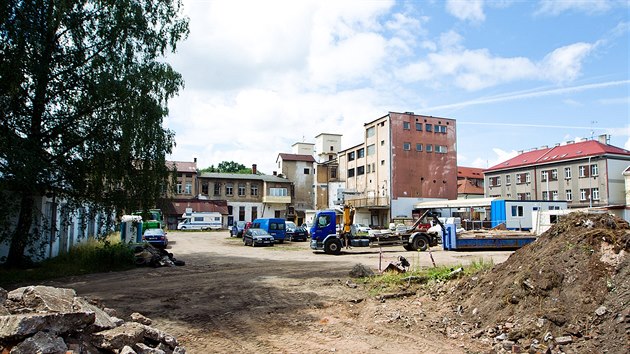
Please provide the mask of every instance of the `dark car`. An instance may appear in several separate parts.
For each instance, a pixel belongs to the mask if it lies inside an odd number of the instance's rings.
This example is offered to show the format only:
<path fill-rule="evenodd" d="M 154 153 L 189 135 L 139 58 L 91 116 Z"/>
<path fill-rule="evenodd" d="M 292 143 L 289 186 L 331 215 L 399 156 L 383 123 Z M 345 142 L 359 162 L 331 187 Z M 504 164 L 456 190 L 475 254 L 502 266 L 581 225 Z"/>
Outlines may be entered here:
<path fill-rule="evenodd" d="M 266 232 L 265 230 L 256 228 L 250 228 L 244 233 L 243 240 L 245 246 L 250 245 L 254 247 L 257 246 L 274 246 L 274 240 L 273 236 Z"/>
<path fill-rule="evenodd" d="M 246 228 L 247 222 L 243 221 L 238 221 L 231 227 L 230 232 L 230 236 L 233 237 L 242 237 L 244 232 Z"/>
<path fill-rule="evenodd" d="M 294 223 L 290 221 L 286 221 L 286 238 L 290 241 L 306 241 L 308 238 L 308 230 L 303 226 L 298 226 Z"/>
<path fill-rule="evenodd" d="M 145 230 L 142 239 L 152 245 L 156 247 L 162 248 L 166 248 L 168 244 L 168 239 L 164 230 L 159 228 L 149 229 Z"/>

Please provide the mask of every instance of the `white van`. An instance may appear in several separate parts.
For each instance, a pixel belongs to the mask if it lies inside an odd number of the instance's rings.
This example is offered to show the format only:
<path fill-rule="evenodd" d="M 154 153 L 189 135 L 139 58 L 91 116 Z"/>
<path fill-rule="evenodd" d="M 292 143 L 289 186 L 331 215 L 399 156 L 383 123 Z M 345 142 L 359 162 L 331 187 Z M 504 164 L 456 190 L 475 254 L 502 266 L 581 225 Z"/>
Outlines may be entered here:
<path fill-rule="evenodd" d="M 177 229 L 180 230 L 210 230 L 208 229 L 216 230 L 222 228 L 222 215 L 217 212 L 193 212 L 191 213 L 186 213 L 181 216 L 185 219 L 178 224 Z"/>

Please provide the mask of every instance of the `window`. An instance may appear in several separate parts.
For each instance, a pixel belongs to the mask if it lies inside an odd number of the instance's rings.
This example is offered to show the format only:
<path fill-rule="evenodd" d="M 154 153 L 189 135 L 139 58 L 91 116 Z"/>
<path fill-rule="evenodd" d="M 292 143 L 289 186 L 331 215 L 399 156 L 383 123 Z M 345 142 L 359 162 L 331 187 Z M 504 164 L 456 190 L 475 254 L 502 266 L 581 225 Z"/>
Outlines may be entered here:
<path fill-rule="evenodd" d="M 531 200 L 531 194 L 530 192 L 526 192 L 526 200 Z"/>
<path fill-rule="evenodd" d="M 422 131 L 422 125 L 424 124 L 420 123 L 416 123 L 415 126 L 416 126 L 416 130 L 418 131 Z"/>
<path fill-rule="evenodd" d="M 258 214 L 257 210 L 257 206 L 252 206 L 251 213 L 251 220 L 255 220 L 257 218 Z"/>
<path fill-rule="evenodd" d="M 548 171 L 542 171 L 541 174 L 541 181 L 544 182 L 548 180 Z"/>
<path fill-rule="evenodd" d="M 176 188 L 176 193 L 178 194 L 182 194 L 183 192 L 182 184 L 181 183 L 177 183 Z"/>
<path fill-rule="evenodd" d="M 570 190 L 566 190 L 565 195 L 567 201 L 572 201 L 572 191 Z"/>
<path fill-rule="evenodd" d="M 443 125 L 436 125 L 434 128 L 434 132 L 437 133 L 442 133 L 446 134 L 447 132 L 447 127 Z"/>
<path fill-rule="evenodd" d="M 383 166 L 384 166 L 385 162 L 385 160 L 381 160 L 380 165 Z"/>
<path fill-rule="evenodd" d="M 371 127 L 369 127 L 366 131 L 366 135 L 368 138 L 374 136 L 375 134 L 375 127 L 373 126 Z"/>
<path fill-rule="evenodd" d="M 330 175 L 331 179 L 336 179 L 337 177 L 337 167 L 331 167 L 330 171 Z"/>
<path fill-rule="evenodd" d="M 220 184 L 218 183 L 214 183 L 214 196 L 219 196 L 220 194 Z"/>
<path fill-rule="evenodd" d="M 363 166 L 358 166 L 357 169 L 357 175 L 361 175 L 365 174 L 365 167 Z"/>
<path fill-rule="evenodd" d="M 368 146 L 367 147 L 367 155 L 370 156 L 375 154 L 375 146 L 376 145 L 372 144 Z"/>
<path fill-rule="evenodd" d="M 403 145 L 403 150 L 407 151 L 411 150 L 411 143 L 408 142 L 404 142 Z"/>
<path fill-rule="evenodd" d="M 427 144 L 426 147 L 426 152 L 432 152 L 433 150 L 433 145 L 429 144 Z"/>
<path fill-rule="evenodd" d="M 426 124 L 425 131 L 430 132 L 432 132 L 432 124 Z"/>
<path fill-rule="evenodd" d="M 367 166 L 367 173 L 370 173 L 371 171 L 371 165 L 369 164 L 365 165 Z"/>
<path fill-rule="evenodd" d="M 361 148 L 357 150 L 357 158 L 361 158 L 365 157 L 365 149 L 363 148 Z"/>
<path fill-rule="evenodd" d="M 351 152 L 349 152 L 348 155 L 348 161 L 352 161 L 355 160 L 355 152 L 353 151 Z"/>
<path fill-rule="evenodd" d="M 571 179 L 572 175 L 572 172 L 571 167 L 565 167 L 564 170 L 565 175 L 565 179 Z"/>
<path fill-rule="evenodd" d="M 558 191 L 553 191 L 551 192 L 552 196 L 552 200 L 556 201 L 559 200 L 559 196 Z"/>
<path fill-rule="evenodd" d="M 410 122 L 403 122 L 403 129 L 406 130 L 410 130 Z"/>
<path fill-rule="evenodd" d="M 376 172 L 375 163 L 372 163 L 372 172 Z"/>
<path fill-rule="evenodd" d="M 519 206 L 513 205 L 511 208 L 513 218 L 514 217 L 522 217 L 523 215 L 523 206 Z"/>
<path fill-rule="evenodd" d="M 552 171 L 551 169 L 551 179 L 549 180 L 553 181 L 557 181 L 558 179 L 558 171 L 557 169 L 553 169 Z"/>
<path fill-rule="evenodd" d="M 270 196 L 277 196 L 284 197 L 288 196 L 288 190 L 287 188 L 277 187 L 272 187 L 274 188 L 270 188 Z"/>
<path fill-rule="evenodd" d="M 591 168 L 590 167 L 591 172 L 591 176 L 598 176 L 598 165 L 596 164 L 594 164 L 590 166 Z"/>
<path fill-rule="evenodd" d="M 203 183 L 202 186 L 202 194 L 207 195 L 208 195 L 209 190 L 208 189 L 208 185 L 207 183 Z"/>
<path fill-rule="evenodd" d="M 500 176 L 495 176 L 497 177 L 490 177 L 489 180 L 489 186 L 492 187 L 497 186 L 501 186 L 501 180 Z"/>
<path fill-rule="evenodd" d="M 185 188 L 185 194 L 192 194 L 192 184 L 190 183 L 186 183 Z"/>
<path fill-rule="evenodd" d="M 530 183 L 531 181 L 530 173 L 529 172 L 525 174 L 525 179 L 526 183 Z"/>
<path fill-rule="evenodd" d="M 587 166 L 586 166 L 582 165 L 584 166 L 579 166 L 579 177 L 581 178 L 588 177 L 588 171 Z"/>
<path fill-rule="evenodd" d="M 383 146 L 384 146 L 384 140 L 381 140 L 380 145 Z"/>
<path fill-rule="evenodd" d="M 523 183 L 522 180 L 522 178 L 525 178 L 521 176 L 523 176 L 523 174 L 516 174 L 516 184 L 520 184 Z"/>
<path fill-rule="evenodd" d="M 545 200 L 549 200 L 549 195 L 548 191 L 543 191 L 542 194 L 542 199 Z"/>
<path fill-rule="evenodd" d="M 586 201 L 587 199 L 588 194 L 586 189 L 580 189 L 580 201 Z"/>
<path fill-rule="evenodd" d="M 435 148 L 435 152 L 438 153 L 447 153 L 447 147 L 442 145 L 436 145 Z"/>
<path fill-rule="evenodd" d="M 238 187 L 238 195 L 241 196 L 245 196 L 246 192 L 246 188 L 245 184 L 239 184 Z"/>
<path fill-rule="evenodd" d="M 230 196 L 233 195 L 233 184 L 231 183 L 227 183 L 226 186 L 226 195 Z"/>
<path fill-rule="evenodd" d="M 354 168 L 350 168 L 349 170 L 348 168 L 348 177 L 354 177 L 355 173 L 355 169 Z"/>
<path fill-rule="evenodd" d="M 245 221 L 245 207 L 243 206 L 239 206 L 239 213 L 238 220 L 241 221 Z"/>
<path fill-rule="evenodd" d="M 511 175 L 506 175 L 505 178 L 506 185 L 511 185 Z"/>
<path fill-rule="evenodd" d="M 592 188 L 591 191 L 592 200 L 599 200 L 600 198 L 599 193 L 599 189 L 597 188 Z"/>
<path fill-rule="evenodd" d="M 416 151 L 421 152 L 423 149 L 423 144 L 419 143 L 417 143 L 416 146 Z"/>
<path fill-rule="evenodd" d="M 308 168 L 304 168 L 303 172 L 305 175 L 309 175 L 310 173 L 310 169 Z"/>
<path fill-rule="evenodd" d="M 258 196 L 258 185 L 251 185 L 250 188 L 250 192 L 251 196 Z"/>

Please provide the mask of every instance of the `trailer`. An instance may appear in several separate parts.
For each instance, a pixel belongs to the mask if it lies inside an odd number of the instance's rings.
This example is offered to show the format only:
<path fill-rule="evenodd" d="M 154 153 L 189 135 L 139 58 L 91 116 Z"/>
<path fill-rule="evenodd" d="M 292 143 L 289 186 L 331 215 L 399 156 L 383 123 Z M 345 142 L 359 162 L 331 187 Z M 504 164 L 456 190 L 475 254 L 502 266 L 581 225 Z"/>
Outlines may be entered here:
<path fill-rule="evenodd" d="M 530 232 L 507 230 L 476 230 L 457 233 L 455 225 L 451 224 L 446 224 L 442 238 L 442 242 L 444 250 L 515 250 L 535 241 L 538 238 Z"/>

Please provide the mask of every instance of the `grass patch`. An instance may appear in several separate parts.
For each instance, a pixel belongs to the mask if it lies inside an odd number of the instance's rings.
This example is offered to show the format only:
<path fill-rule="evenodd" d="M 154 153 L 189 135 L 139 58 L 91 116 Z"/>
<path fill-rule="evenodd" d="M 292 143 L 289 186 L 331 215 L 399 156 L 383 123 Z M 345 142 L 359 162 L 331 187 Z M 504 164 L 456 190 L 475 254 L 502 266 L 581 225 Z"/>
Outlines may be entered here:
<path fill-rule="evenodd" d="M 404 289 L 408 289 L 412 283 L 428 283 L 443 282 L 459 276 L 469 276 L 478 272 L 492 268 L 494 265 L 493 260 L 487 261 L 479 259 L 466 266 L 461 265 L 455 266 L 445 266 L 413 269 L 404 273 L 389 272 L 385 272 L 379 275 L 359 279 L 359 281 L 367 285 L 370 295 L 375 296 L 385 293 L 394 293 Z M 452 273 L 459 268 L 464 270 L 455 274 Z"/>
<path fill-rule="evenodd" d="M 125 270 L 135 268 L 133 249 L 127 245 L 120 242 L 120 236 L 116 233 L 101 241 L 90 239 L 75 246 L 66 254 L 34 264 L 30 269 L 12 269 L 0 268 L 0 286 L 4 287 L 11 284 L 15 284 L 40 281 L 68 276 L 113 271 Z"/>

